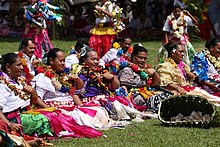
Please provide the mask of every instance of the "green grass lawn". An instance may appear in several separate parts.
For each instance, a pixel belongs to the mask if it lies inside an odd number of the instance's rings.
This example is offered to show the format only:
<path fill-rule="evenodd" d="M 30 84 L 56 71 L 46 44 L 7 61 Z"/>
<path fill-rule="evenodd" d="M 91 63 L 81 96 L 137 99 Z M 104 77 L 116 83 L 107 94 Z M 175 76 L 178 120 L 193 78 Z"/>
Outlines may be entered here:
<path fill-rule="evenodd" d="M 216 147 L 220 146 L 220 129 L 218 128 L 202 129 L 204 128 L 194 128 L 172 127 L 167 127 L 163 126 L 161 122 L 155 119 L 153 120 L 146 120 L 145 122 L 139 123 L 132 122 L 132 124 L 128 126 L 123 129 L 111 129 L 107 131 L 102 131 L 108 138 L 101 138 L 93 139 L 83 138 L 77 139 L 79 138 L 62 139 L 51 141 L 54 145 L 54 147 L 58 147 L 87 146 L 129 146 L 135 147 L 144 146 L 146 147 L 151 146 L 155 147 L 159 146 L 164 147 L 184 147 L 188 146 L 197 147 Z M 13 52 L 17 50 L 19 45 L 19 39 L 15 38 L 0 38 L 0 54 L 4 54 L 9 52 Z M 148 62 L 153 66 L 155 65 L 157 50 L 161 45 L 161 41 L 146 41 L 141 40 L 142 44 L 149 49 Z M 70 46 L 75 44 L 75 41 L 56 40 L 52 40 L 53 46 L 63 49 L 67 53 Z M 204 48 L 204 41 L 191 41 L 196 50 L 200 50 Z M 136 41 L 132 43 L 136 43 Z"/>

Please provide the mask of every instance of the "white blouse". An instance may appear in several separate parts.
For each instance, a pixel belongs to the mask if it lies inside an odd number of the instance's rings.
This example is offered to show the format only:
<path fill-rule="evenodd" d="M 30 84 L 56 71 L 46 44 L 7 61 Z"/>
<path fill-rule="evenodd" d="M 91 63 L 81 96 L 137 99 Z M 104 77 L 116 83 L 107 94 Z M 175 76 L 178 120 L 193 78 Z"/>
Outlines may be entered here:
<path fill-rule="evenodd" d="M 33 82 L 32 85 L 36 90 L 38 95 L 42 100 L 46 102 L 53 101 L 71 101 L 73 100 L 71 96 L 67 93 L 59 92 L 61 91 L 56 90 L 52 83 L 51 79 L 44 75 L 44 73 L 41 73 L 37 75 L 33 78 Z"/>
<path fill-rule="evenodd" d="M 5 85 L 4 84 L 0 84 L 0 110 L 1 108 L 3 113 L 4 113 L 13 111 L 19 108 L 22 108 L 27 106 L 30 105 L 30 100 L 22 100 L 22 99 L 18 97 L 20 96 L 15 96 L 14 92 L 9 88 Z"/>

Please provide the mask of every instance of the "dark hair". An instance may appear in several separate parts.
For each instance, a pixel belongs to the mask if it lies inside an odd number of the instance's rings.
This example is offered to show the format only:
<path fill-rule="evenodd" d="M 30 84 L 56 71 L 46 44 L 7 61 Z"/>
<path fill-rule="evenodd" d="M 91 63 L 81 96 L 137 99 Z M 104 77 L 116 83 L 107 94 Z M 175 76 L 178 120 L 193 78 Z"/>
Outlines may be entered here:
<path fill-rule="evenodd" d="M 58 48 L 54 48 L 50 50 L 47 55 L 47 65 L 50 65 L 50 58 L 55 59 L 57 56 L 57 52 L 62 52 L 64 51 Z"/>
<path fill-rule="evenodd" d="M 28 46 L 28 42 L 31 41 L 34 43 L 33 39 L 31 38 L 23 38 L 21 43 L 21 47 L 24 47 L 22 46 L 27 47 Z"/>
<path fill-rule="evenodd" d="M 173 9 L 174 11 L 177 7 L 178 8 L 182 10 L 181 6 L 179 4 L 175 4 L 174 6 L 173 4 Z"/>
<path fill-rule="evenodd" d="M 3 72 L 6 72 L 6 67 L 7 63 L 9 65 L 11 65 L 16 62 L 16 57 L 17 59 L 18 55 L 14 53 L 8 53 L 4 55 L 3 54 L 1 64 L 1 68 Z"/>
<path fill-rule="evenodd" d="M 210 40 L 207 40 L 205 46 L 206 48 L 210 49 L 211 46 L 216 46 L 217 43 L 220 42 L 220 36 L 216 36 L 214 37 Z"/>
<path fill-rule="evenodd" d="M 81 65 L 84 61 L 83 60 L 87 58 L 88 58 L 88 53 L 93 51 L 97 52 L 91 48 L 87 48 L 85 51 L 85 54 L 82 54 L 79 60 L 79 61 Z"/>
<path fill-rule="evenodd" d="M 87 45 L 87 42 L 82 39 L 80 39 L 76 42 L 75 49 L 78 53 L 80 49 L 84 47 L 84 45 Z"/>
<path fill-rule="evenodd" d="M 148 50 L 144 47 L 138 44 L 135 44 L 133 47 L 133 51 L 131 55 L 131 59 L 133 59 L 134 56 L 138 55 L 139 52 L 144 52 L 148 53 Z"/>
<path fill-rule="evenodd" d="M 170 57 L 173 50 L 176 49 L 177 49 L 178 45 L 183 45 L 180 43 L 176 43 L 170 42 L 166 44 L 165 43 L 164 47 L 167 51 L 168 53 L 168 57 Z"/>
<path fill-rule="evenodd" d="M 20 44 L 19 45 L 19 49 L 17 50 L 21 51 L 24 45 L 25 48 L 26 47 L 28 46 L 28 41 L 32 41 L 34 43 L 33 39 L 31 38 L 23 38 Z"/>

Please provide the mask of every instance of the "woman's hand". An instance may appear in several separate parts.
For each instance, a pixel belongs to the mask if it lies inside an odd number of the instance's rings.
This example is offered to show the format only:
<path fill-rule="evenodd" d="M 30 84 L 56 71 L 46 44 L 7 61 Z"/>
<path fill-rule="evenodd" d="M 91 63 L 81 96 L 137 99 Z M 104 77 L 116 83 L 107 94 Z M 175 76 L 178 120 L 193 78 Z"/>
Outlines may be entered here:
<path fill-rule="evenodd" d="M 188 72 L 187 75 L 189 79 L 190 82 L 194 82 L 192 81 L 196 78 L 196 74 L 195 76 L 192 72 Z"/>
<path fill-rule="evenodd" d="M 109 73 L 110 72 L 106 72 L 105 74 L 104 72 L 103 78 L 107 80 L 113 80 L 114 79 L 114 75 Z"/>
<path fill-rule="evenodd" d="M 182 88 L 178 86 L 176 90 L 180 95 L 182 95 L 186 94 L 186 91 Z"/>
<path fill-rule="evenodd" d="M 14 131 L 19 131 L 17 130 L 21 129 L 21 127 L 22 125 L 14 123 L 8 123 L 8 126 Z"/>
<path fill-rule="evenodd" d="M 70 80 L 74 80 L 75 81 L 79 79 L 78 75 L 76 74 L 71 74 L 69 77 Z"/>
<path fill-rule="evenodd" d="M 152 68 L 147 68 L 149 69 L 145 69 L 145 72 L 150 76 L 152 76 L 156 71 L 156 70 Z"/>
<path fill-rule="evenodd" d="M 33 87 L 29 86 L 25 86 L 24 85 L 23 90 L 29 94 L 31 94 L 32 100 L 34 100 L 38 99 L 38 97 L 37 93 Z"/>
<path fill-rule="evenodd" d="M 211 83 L 207 86 L 213 91 L 216 92 L 220 92 L 220 88 L 216 87 L 216 85 Z"/>

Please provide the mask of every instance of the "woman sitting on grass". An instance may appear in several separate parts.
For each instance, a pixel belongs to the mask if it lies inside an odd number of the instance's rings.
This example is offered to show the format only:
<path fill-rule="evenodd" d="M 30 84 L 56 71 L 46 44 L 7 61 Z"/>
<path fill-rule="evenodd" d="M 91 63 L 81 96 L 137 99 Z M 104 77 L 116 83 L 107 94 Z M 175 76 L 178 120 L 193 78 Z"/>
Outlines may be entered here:
<path fill-rule="evenodd" d="M 214 103 L 219 106 L 220 102 L 220 98 L 216 96 L 210 94 L 204 90 L 200 88 L 193 85 L 191 84 L 195 84 L 193 82 L 196 77 L 192 72 L 191 74 L 189 67 L 181 60 L 183 60 L 184 52 L 184 48 L 181 44 L 175 43 L 169 43 L 164 46 L 167 49 L 168 53 L 168 59 L 165 60 L 167 61 L 163 63 L 159 65 L 158 64 L 157 71 L 160 75 L 161 81 L 161 86 L 178 94 L 182 95 L 187 94 L 197 95 L 202 96 L 206 98 L 210 101 Z"/>
<path fill-rule="evenodd" d="M 50 106 L 58 108 L 62 110 L 66 110 L 65 113 L 69 116 L 73 117 L 77 124 L 89 126 L 95 128 L 95 127 L 102 128 L 103 126 L 108 124 L 108 119 L 103 119 L 108 117 L 107 112 L 99 108 L 96 104 L 91 105 L 87 104 L 85 108 L 78 96 L 74 96 L 75 90 L 83 88 L 84 82 L 75 74 L 70 74 L 70 70 L 68 68 L 64 68 L 64 63 L 65 57 L 64 53 L 61 49 L 55 48 L 49 51 L 47 57 L 47 65 L 39 65 L 36 70 L 38 74 L 34 77 L 33 81 L 36 83 L 32 85 L 35 86 L 37 92 L 39 96 L 44 102 Z M 103 116 L 101 117 L 98 116 Z"/>
<path fill-rule="evenodd" d="M 220 73 L 220 37 L 215 37 L 208 41 L 206 43 L 206 49 L 200 52 L 198 52 L 194 55 L 193 60 L 191 66 L 191 70 L 194 74 L 198 76 L 199 82 L 199 86 L 200 86 L 208 92 L 215 95 L 220 96 L 220 76 L 219 71 Z"/>
<path fill-rule="evenodd" d="M 85 54 L 81 58 L 84 64 L 81 71 L 80 70 L 79 76 L 84 82 L 85 83 L 84 88 L 79 91 L 76 93 L 83 102 L 97 102 L 101 103 L 102 106 L 106 108 L 112 118 L 117 120 L 126 119 L 130 119 L 133 117 L 135 117 L 141 113 L 137 111 L 137 110 L 128 106 L 129 105 L 129 101 L 128 101 L 124 98 L 123 97 L 115 96 L 114 90 L 116 90 L 120 85 L 118 78 L 114 75 L 99 66 L 99 59 L 97 54 L 96 51 L 92 50 L 93 49 L 88 49 Z M 130 116 L 127 114 L 131 114 L 131 112 L 133 116 Z M 112 109 L 114 108 L 115 110 Z"/>
<path fill-rule="evenodd" d="M 150 65 L 146 64 L 147 54 L 148 54 L 148 50 L 141 45 L 137 44 L 135 44 L 133 48 L 133 51 L 131 57 L 131 63 L 134 63 L 129 66 L 124 68 L 119 74 L 119 78 L 121 85 L 129 94 L 129 98 L 133 104 L 135 108 L 144 111 L 148 108 L 150 110 L 157 111 L 159 103 L 157 101 L 162 98 L 162 99 L 168 96 L 168 94 L 162 93 L 158 94 L 150 89 L 150 87 L 155 86 L 160 84 L 160 78 L 158 74 L 155 69 L 151 68 Z"/>
<path fill-rule="evenodd" d="M 20 58 L 17 54 L 13 53 L 9 53 L 4 55 L 3 54 L 3 59 L 1 64 L 0 81 L 0 119 L 6 123 L 10 130 L 17 132 L 20 134 L 32 135 L 37 134 L 38 136 L 43 135 L 52 135 L 52 134 L 48 120 L 44 115 L 40 114 L 36 115 L 26 114 L 21 113 L 30 109 L 31 102 L 41 107 L 49 107 L 40 100 L 35 90 L 31 86 L 27 86 L 26 81 L 21 75 L 23 68 L 22 63 Z"/>

